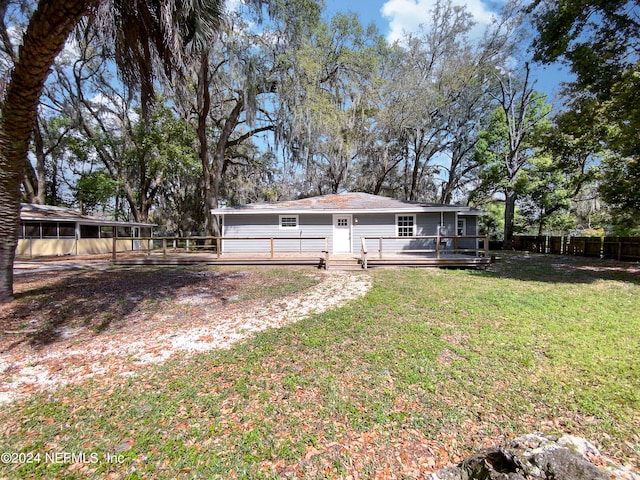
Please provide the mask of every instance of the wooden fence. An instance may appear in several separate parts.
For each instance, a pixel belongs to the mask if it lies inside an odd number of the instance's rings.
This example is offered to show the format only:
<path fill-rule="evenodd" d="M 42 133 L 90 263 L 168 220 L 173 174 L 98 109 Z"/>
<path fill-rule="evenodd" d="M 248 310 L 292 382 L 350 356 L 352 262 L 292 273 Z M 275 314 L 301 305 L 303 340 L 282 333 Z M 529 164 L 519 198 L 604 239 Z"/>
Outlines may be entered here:
<path fill-rule="evenodd" d="M 615 259 L 625 261 L 640 261 L 640 237 L 574 237 L 546 236 L 514 236 L 514 250 L 527 251 L 538 253 L 565 254 L 566 255 L 605 258 Z"/>
<path fill-rule="evenodd" d="M 604 237 L 603 242 L 603 256 L 606 258 L 611 258 L 628 261 L 636 261 L 640 260 L 640 237 Z"/>

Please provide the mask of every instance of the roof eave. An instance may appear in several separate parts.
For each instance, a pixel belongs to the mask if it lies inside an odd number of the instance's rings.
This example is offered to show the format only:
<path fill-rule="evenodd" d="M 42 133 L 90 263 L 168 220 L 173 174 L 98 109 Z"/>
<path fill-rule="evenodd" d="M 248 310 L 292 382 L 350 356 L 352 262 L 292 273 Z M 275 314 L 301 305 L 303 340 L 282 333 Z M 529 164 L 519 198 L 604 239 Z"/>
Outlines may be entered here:
<path fill-rule="evenodd" d="M 158 224 L 137 222 L 115 221 L 96 219 L 62 217 L 38 217 L 24 216 L 19 219 L 23 222 L 61 222 L 76 223 L 84 225 L 93 225 L 116 226 L 153 227 Z"/>
<path fill-rule="evenodd" d="M 447 206 L 437 207 L 433 206 L 425 207 L 416 207 L 412 206 L 407 208 L 380 209 L 291 209 L 211 209 L 212 215 L 246 215 L 257 214 L 261 215 L 272 214 L 276 214 L 280 215 L 285 214 L 290 215 L 294 214 L 298 215 L 303 214 L 350 214 L 403 213 L 437 213 L 441 212 L 450 213 L 452 212 L 467 215 L 484 215 L 485 212 L 470 207 L 456 206 Z"/>

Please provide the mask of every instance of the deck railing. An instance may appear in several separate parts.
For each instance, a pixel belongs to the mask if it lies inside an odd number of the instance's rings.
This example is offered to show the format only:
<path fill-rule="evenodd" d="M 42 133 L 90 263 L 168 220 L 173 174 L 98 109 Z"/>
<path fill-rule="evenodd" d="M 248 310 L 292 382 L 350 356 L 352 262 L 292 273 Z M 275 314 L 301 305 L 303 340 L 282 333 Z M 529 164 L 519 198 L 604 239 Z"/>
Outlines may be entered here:
<path fill-rule="evenodd" d="M 329 248 L 329 238 L 325 237 L 294 236 L 284 237 L 223 237 L 203 236 L 181 237 L 117 237 L 112 239 L 112 258 L 115 262 L 118 253 L 130 252 L 131 249 L 124 250 L 119 247 L 125 239 L 137 242 L 138 247 L 133 250 L 151 255 L 153 253 L 160 253 L 164 256 L 172 252 L 188 253 L 209 252 L 219 258 L 223 251 L 223 242 L 256 242 L 265 244 L 259 248 L 246 247 L 241 253 L 254 254 L 268 254 L 271 259 L 279 255 L 289 255 L 293 254 L 304 255 L 322 255 L 328 262 Z M 312 248 L 308 245 L 312 241 Z"/>
<path fill-rule="evenodd" d="M 489 257 L 489 245 L 487 236 L 475 236 L 471 235 L 455 236 L 437 236 L 430 236 L 394 237 L 390 236 L 382 237 L 361 237 L 361 259 L 363 268 L 366 268 L 368 256 L 367 240 L 373 241 L 377 241 L 378 247 L 378 255 L 379 259 L 383 259 L 385 253 L 390 254 L 434 254 L 436 259 L 440 259 L 442 255 L 459 254 L 470 254 L 481 257 Z M 421 243 L 426 244 L 430 243 L 432 240 L 435 248 L 428 248 L 414 247 Z M 388 243 L 390 240 L 397 245 L 399 241 L 403 244 L 401 248 L 389 248 Z M 476 247 L 463 246 L 464 240 L 474 242 Z M 387 241 L 387 246 L 385 249 L 385 241 Z M 482 240 L 482 246 L 478 245 Z"/>
<path fill-rule="evenodd" d="M 368 250 L 365 237 L 361 237 L 361 262 L 362 268 L 366 270 L 368 267 Z"/>

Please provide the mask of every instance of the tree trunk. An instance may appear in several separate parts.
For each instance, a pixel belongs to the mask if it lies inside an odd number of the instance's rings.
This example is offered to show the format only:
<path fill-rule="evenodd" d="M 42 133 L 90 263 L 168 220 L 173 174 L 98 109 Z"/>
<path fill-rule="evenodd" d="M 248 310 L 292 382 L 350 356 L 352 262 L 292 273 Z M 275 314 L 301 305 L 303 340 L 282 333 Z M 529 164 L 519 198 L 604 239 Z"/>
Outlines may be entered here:
<path fill-rule="evenodd" d="M 35 147 L 36 165 L 35 169 L 37 186 L 36 190 L 35 203 L 42 204 L 46 204 L 46 176 L 45 165 L 46 157 L 44 149 L 44 142 L 37 118 L 34 125 L 34 141 Z"/>
<path fill-rule="evenodd" d="M 441 203 L 446 205 L 451 204 L 452 200 L 453 190 L 452 186 L 453 184 L 451 180 L 449 181 L 443 182 L 442 187 L 442 191 L 441 195 L 440 202 Z"/>
<path fill-rule="evenodd" d="M 419 193 L 418 191 L 419 185 L 418 185 L 420 165 L 420 152 L 419 154 L 417 143 L 414 152 L 414 161 L 412 170 L 411 175 L 411 184 L 409 196 L 408 201 L 417 201 Z"/>
<path fill-rule="evenodd" d="M 93 2 L 85 0 L 46 1 L 42 0 L 31 18 L 10 79 L 7 86 L 0 124 L 0 302 L 8 302 L 13 296 L 13 265 L 20 221 L 20 187 L 25 175 L 29 140 L 35 124 L 37 107 L 44 84 L 54 60 L 63 47 L 71 31 L 80 19 L 88 13 L 88 8 Z"/>
<path fill-rule="evenodd" d="M 225 121 L 218 140 L 213 156 L 213 164 L 210 168 L 210 180 L 212 188 L 209 193 L 211 194 L 211 198 L 205 200 L 205 204 L 214 206 L 211 208 L 217 208 L 220 197 L 222 183 L 221 183 L 226 169 L 225 156 L 231 135 L 237 126 L 240 115 L 244 109 L 244 101 L 242 95 L 236 100 L 236 104 Z M 212 233 L 207 232 L 207 235 L 212 235 L 217 236 L 220 234 L 217 220 L 217 216 L 212 216 L 209 210 L 206 213 L 215 219 L 215 223 L 212 222 Z"/>
<path fill-rule="evenodd" d="M 217 199 L 215 198 L 213 181 L 215 173 L 211 171 L 209 143 L 207 133 L 207 122 L 211 107 L 210 86 L 209 61 L 208 56 L 209 52 L 206 50 L 201 54 L 200 63 L 200 69 L 198 73 L 197 106 L 198 122 L 197 133 L 199 145 L 199 155 L 202 167 L 202 173 L 204 209 L 204 219 L 205 235 L 210 236 L 218 236 L 218 231 L 216 217 L 211 214 L 211 210 L 217 207 Z"/>
<path fill-rule="evenodd" d="M 505 193 L 505 202 L 504 227 L 503 250 L 513 250 L 514 219 L 515 215 L 516 192 L 512 190 L 507 190 Z"/>

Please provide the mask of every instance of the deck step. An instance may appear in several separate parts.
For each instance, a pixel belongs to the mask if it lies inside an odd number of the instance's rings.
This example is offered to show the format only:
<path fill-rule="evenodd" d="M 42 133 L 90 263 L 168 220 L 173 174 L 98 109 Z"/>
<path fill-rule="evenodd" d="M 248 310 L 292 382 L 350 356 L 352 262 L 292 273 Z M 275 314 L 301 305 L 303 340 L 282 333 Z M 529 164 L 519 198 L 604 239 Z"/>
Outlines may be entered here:
<path fill-rule="evenodd" d="M 336 270 L 351 271 L 362 270 L 362 266 L 357 259 L 329 259 L 327 267 L 328 270 Z"/>

